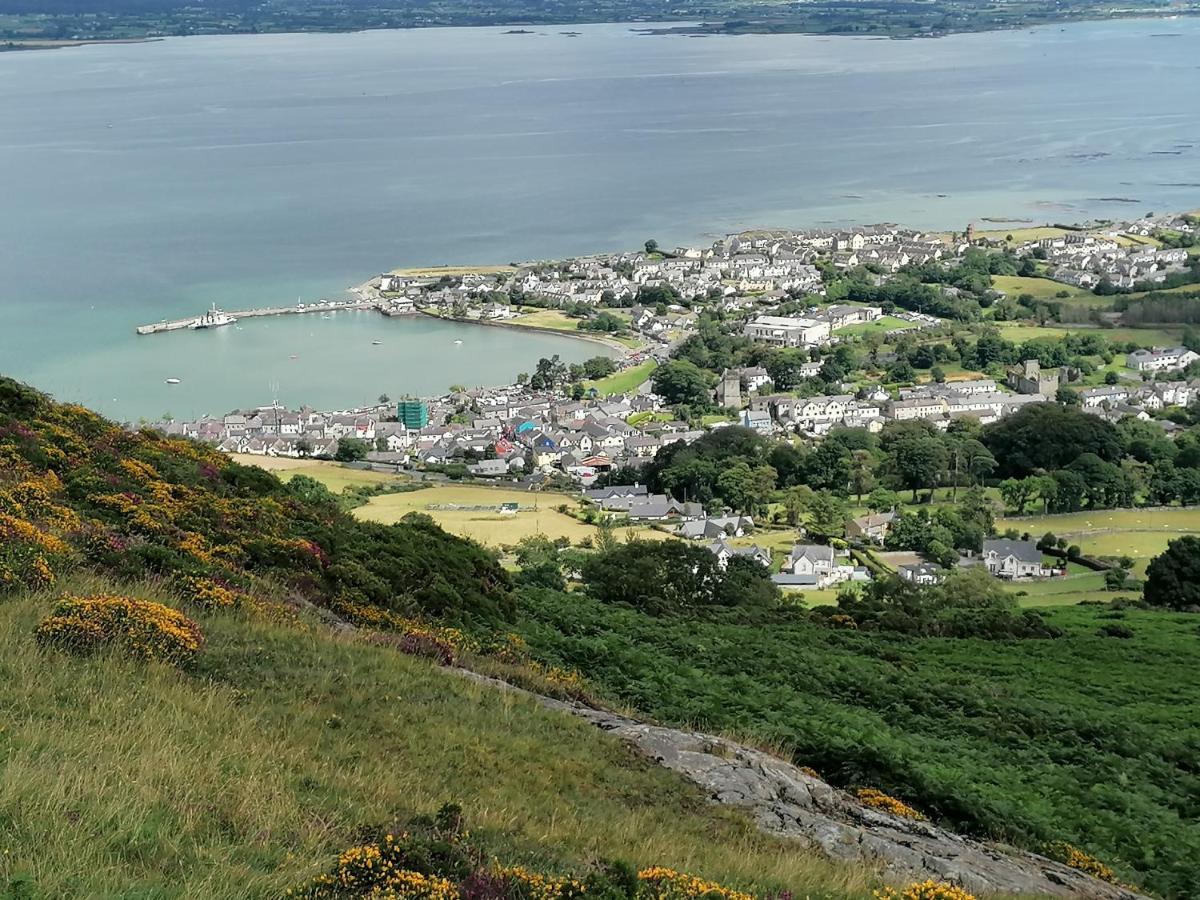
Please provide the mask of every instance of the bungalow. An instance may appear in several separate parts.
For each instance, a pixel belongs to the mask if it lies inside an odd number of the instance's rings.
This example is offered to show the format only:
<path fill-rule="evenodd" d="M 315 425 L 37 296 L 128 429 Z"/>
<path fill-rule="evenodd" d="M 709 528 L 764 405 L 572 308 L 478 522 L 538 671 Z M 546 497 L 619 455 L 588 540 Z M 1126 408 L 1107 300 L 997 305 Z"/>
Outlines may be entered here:
<path fill-rule="evenodd" d="M 1043 577 L 1048 573 L 1042 564 L 1043 554 L 1034 541 L 996 539 L 983 541 L 982 557 L 989 573 L 996 577 L 1011 580 Z"/>

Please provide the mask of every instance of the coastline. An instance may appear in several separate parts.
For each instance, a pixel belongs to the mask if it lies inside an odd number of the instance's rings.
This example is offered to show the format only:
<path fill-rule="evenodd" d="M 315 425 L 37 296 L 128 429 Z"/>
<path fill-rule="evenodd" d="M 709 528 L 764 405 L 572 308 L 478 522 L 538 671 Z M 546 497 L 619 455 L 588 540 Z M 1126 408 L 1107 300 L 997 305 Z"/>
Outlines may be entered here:
<path fill-rule="evenodd" d="M 459 318 L 441 315 L 424 309 L 418 309 L 415 313 L 438 320 L 466 324 L 476 324 L 494 327 L 500 327 L 542 334 L 554 335 L 601 345 L 618 352 L 621 360 L 626 360 L 639 352 L 643 352 L 614 340 L 607 339 L 596 335 L 549 328 L 502 319 L 490 320 L 470 318 Z"/>

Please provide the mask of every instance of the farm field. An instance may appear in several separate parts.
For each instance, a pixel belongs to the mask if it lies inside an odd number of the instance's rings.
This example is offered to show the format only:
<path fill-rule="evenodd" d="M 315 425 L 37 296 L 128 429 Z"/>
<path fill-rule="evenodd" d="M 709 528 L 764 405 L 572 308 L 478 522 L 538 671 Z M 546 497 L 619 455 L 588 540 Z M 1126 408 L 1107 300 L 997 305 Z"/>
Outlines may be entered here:
<path fill-rule="evenodd" d="M 657 366 L 655 360 L 649 360 L 595 381 L 585 382 L 585 387 L 596 389 L 601 396 L 623 393 L 634 390 L 649 378 Z"/>
<path fill-rule="evenodd" d="M 473 539 L 492 548 L 515 544 L 524 537 L 542 534 L 552 539 L 565 538 L 575 544 L 598 533 L 596 528 L 558 511 L 556 507 L 566 504 L 574 509 L 577 496 L 557 493 L 542 493 L 487 486 L 458 484 L 438 486 L 411 492 L 372 497 L 366 505 L 356 508 L 352 513 L 361 520 L 392 524 L 411 512 L 428 514 L 446 531 Z M 649 528 L 639 527 L 630 529 L 618 528 L 620 536 L 631 529 L 640 537 L 659 539 L 666 535 Z M 520 508 L 515 515 L 503 515 L 497 511 L 501 503 L 518 503 Z M 487 507 L 483 509 L 430 509 L 431 506 Z"/>
<path fill-rule="evenodd" d="M 997 519 L 996 528 L 1001 531 L 1011 527 L 1038 537 L 1049 531 L 1069 539 L 1071 543 L 1078 544 L 1087 555 L 1108 556 L 1128 555 L 1136 560 L 1135 573 L 1142 575 L 1149 560 L 1163 551 L 1170 540 L 1182 534 L 1200 533 L 1200 507 L 1184 508 L 1154 509 L 1099 510 L 1056 515 L 1001 519 Z"/>
<path fill-rule="evenodd" d="M 238 454 L 231 454 L 232 458 L 241 464 L 254 466 L 273 472 L 282 480 L 287 481 L 299 473 L 318 480 L 335 493 L 341 493 L 344 487 L 395 483 L 409 480 L 402 476 L 350 468 L 333 461 L 307 459 L 297 459 Z"/>

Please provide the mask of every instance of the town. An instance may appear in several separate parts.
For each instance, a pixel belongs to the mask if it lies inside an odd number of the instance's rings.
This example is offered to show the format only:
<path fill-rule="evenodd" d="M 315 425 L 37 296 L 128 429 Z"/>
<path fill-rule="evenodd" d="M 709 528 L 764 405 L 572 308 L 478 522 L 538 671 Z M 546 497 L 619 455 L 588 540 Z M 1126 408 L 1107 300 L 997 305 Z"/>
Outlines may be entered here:
<path fill-rule="evenodd" d="M 1100 227 L 934 235 L 885 225 L 838 231 L 763 231 L 729 236 L 706 247 L 661 251 L 653 240 L 634 252 L 470 271 L 383 274 L 358 289 L 359 300 L 389 315 L 427 314 L 508 327 L 548 328 L 603 342 L 610 353 L 574 365 L 544 358 L 510 385 L 456 389 L 438 397 L 390 399 L 342 411 L 290 410 L 274 404 L 191 421 L 158 423 L 166 432 L 204 440 L 229 453 L 266 457 L 335 459 L 384 471 L 577 492 L 606 517 L 704 542 L 722 561 L 739 554 L 767 564 L 782 587 L 824 587 L 872 578 L 870 568 L 849 555 L 851 543 L 920 552 L 894 566 L 899 575 L 921 584 L 937 580 L 946 565 L 978 565 L 1005 579 L 1039 578 L 1065 570 L 1045 558 L 1036 536 L 994 536 L 990 512 L 959 534 L 896 538 L 892 520 L 925 513 L 902 510 L 896 491 L 998 491 L 1010 481 L 1042 481 L 1005 489 L 1006 499 L 1041 500 L 1046 511 L 1092 508 L 1098 498 L 1067 468 L 1016 465 L 992 452 L 982 430 L 1037 407 L 1065 410 L 1148 440 L 1169 442 L 1189 424 L 1200 383 L 1200 342 L 1190 327 L 1124 327 L 1144 306 L 1192 300 L 1187 288 L 1200 280 L 1193 250 L 1199 225 L 1193 216 L 1166 216 Z M 703 456 L 706 439 L 731 428 L 761 442 L 742 456 L 771 470 L 764 490 L 739 490 L 670 477 L 674 458 Z M 740 541 L 769 522 L 795 525 L 813 517 L 809 508 L 788 513 L 767 497 L 803 489 L 833 496 L 846 510 L 826 530 L 800 527 L 809 542 L 773 548 Z M 1164 468 L 1135 473 L 1128 467 L 1100 473 L 1113 484 L 1103 503 L 1188 501 L 1200 491 Z M 808 460 L 835 455 L 834 475 L 786 474 L 783 448 Z M 906 450 L 931 455 L 923 473 L 896 455 Z M 1119 453 L 1097 461 L 1113 468 Z M 863 507 L 863 493 L 883 497 Z"/>

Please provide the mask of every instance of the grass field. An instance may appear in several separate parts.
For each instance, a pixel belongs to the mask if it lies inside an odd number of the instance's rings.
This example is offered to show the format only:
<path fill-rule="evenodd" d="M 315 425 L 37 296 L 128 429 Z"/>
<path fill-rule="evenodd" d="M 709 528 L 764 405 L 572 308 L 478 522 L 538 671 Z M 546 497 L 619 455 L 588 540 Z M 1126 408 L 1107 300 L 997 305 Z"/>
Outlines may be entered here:
<path fill-rule="evenodd" d="M 634 390 L 649 379 L 658 364 L 653 360 L 649 360 L 595 381 L 586 382 L 584 387 L 596 389 L 603 396 L 614 394 L 623 394 Z"/>
<path fill-rule="evenodd" d="M 570 317 L 556 309 L 545 309 L 533 308 L 529 311 L 524 312 L 519 316 L 509 320 L 511 323 L 550 330 L 574 332 L 578 331 L 578 323 L 583 320 Z"/>
<path fill-rule="evenodd" d="M 914 327 L 912 323 L 892 316 L 884 315 L 874 321 L 847 326 L 837 329 L 833 333 L 837 335 L 848 336 L 854 336 L 872 334 L 884 334 L 903 329 L 910 329 Z"/>
<path fill-rule="evenodd" d="M 556 507 L 565 504 L 573 510 L 577 504 L 578 496 L 555 493 L 541 493 L 497 487 L 458 484 L 432 487 L 418 491 L 372 497 L 367 504 L 352 511 L 360 519 L 388 524 L 396 522 L 410 512 L 421 512 L 429 515 L 448 532 L 471 538 L 491 548 L 515 544 L 524 537 L 541 534 L 551 538 L 565 538 L 574 543 L 596 535 L 597 528 L 558 511 Z M 666 536 L 661 532 L 643 527 L 618 528 L 621 537 L 631 532 L 650 539 L 660 539 Z M 501 515 L 496 509 L 501 503 L 518 502 L 521 510 L 514 515 Z M 490 507 L 485 510 L 428 509 L 432 506 Z"/>
<path fill-rule="evenodd" d="M 1135 572 L 1142 575 L 1150 559 L 1162 552 L 1170 540 L 1182 534 L 1200 533 L 1200 507 L 1134 510 L 1101 510 L 1057 515 L 1003 519 L 997 519 L 996 527 L 1000 532 L 1011 527 L 1038 537 L 1049 531 L 1079 545 L 1086 555 L 1107 556 L 1128 555 L 1136 560 Z"/>
<path fill-rule="evenodd" d="M 1071 333 L 1099 333 L 1111 342 L 1134 342 L 1142 346 L 1157 346 L 1177 344 L 1181 338 L 1183 328 L 1170 326 L 1155 328 L 1108 328 L 1100 329 L 1083 326 L 1062 325 L 1056 326 L 1040 326 L 1017 323 L 1002 323 L 997 326 L 1000 334 L 1005 339 L 1018 343 L 1037 338 L 1061 338 Z"/>
<path fill-rule="evenodd" d="M 1003 291 L 1008 297 L 1015 298 L 1026 293 L 1040 300 L 1057 300 L 1056 293 L 1066 290 L 1073 297 L 1086 293 L 1077 288 L 1045 278 L 993 275 L 993 286 L 998 290 Z"/>
<path fill-rule="evenodd" d="M 389 484 L 406 481 L 403 476 L 353 469 L 332 461 L 296 459 L 251 455 L 232 454 L 232 458 L 241 464 L 254 466 L 274 472 L 280 479 L 286 481 L 298 474 L 309 476 L 321 482 L 333 492 L 340 494 L 345 487 L 366 485 Z"/>
<path fill-rule="evenodd" d="M 758 832 L 745 815 L 709 804 L 702 792 L 588 724 L 385 648 L 331 636 L 325 629 L 269 624 L 237 612 L 200 614 L 206 645 L 194 675 L 102 654 L 85 660 L 39 649 L 31 634 L 52 599 L 32 596 L 0 603 L 0 752 L 4 776 L 0 781 L 0 895 L 8 897 L 87 897 L 231 900 L 275 898 L 325 868 L 368 827 L 390 826 L 456 801 L 487 856 L 546 870 L 579 871 L 595 860 L 621 858 L 639 866 L 663 864 L 739 887 L 797 891 L 799 895 L 866 899 L 872 886 L 865 870 L 835 864 Z M 109 583 L 85 578 L 63 587 L 75 590 L 113 589 Z M 29 892 L 5 890 L 18 875 L 28 880 Z M 164 600 L 161 590 L 131 591 Z"/>

